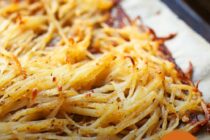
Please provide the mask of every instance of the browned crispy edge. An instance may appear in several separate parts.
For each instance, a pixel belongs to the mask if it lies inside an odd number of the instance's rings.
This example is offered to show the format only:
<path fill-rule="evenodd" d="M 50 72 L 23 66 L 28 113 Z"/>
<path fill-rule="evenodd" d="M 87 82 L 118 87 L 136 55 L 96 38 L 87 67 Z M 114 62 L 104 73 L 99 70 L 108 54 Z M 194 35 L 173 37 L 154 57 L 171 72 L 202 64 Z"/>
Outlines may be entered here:
<path fill-rule="evenodd" d="M 198 90 L 199 81 L 195 86 L 192 80 L 193 68 L 192 63 L 189 63 L 189 68 L 188 72 L 184 73 L 181 69 L 176 63 L 171 53 L 168 49 L 165 44 L 166 41 L 174 38 L 175 36 L 176 38 L 176 34 L 170 34 L 169 36 L 165 37 L 158 37 L 153 29 L 147 26 L 145 26 L 141 21 L 141 25 L 139 26 L 140 30 L 143 30 L 150 33 L 152 35 L 152 39 L 155 41 L 159 41 L 161 45 L 159 46 L 159 50 L 162 54 L 161 56 L 165 59 L 171 62 L 175 65 L 175 69 L 177 70 L 179 78 L 183 84 L 193 85 L 194 86 L 196 91 L 200 93 L 201 97 L 202 96 L 202 92 Z M 107 24 L 113 27 L 117 28 L 121 28 L 129 24 L 132 24 L 132 21 L 129 16 L 128 16 L 124 10 L 120 5 L 121 0 L 113 0 L 114 4 L 113 8 L 110 11 L 110 16 L 107 22 Z M 201 106 L 203 110 L 203 114 L 205 115 L 205 119 L 203 120 L 199 120 L 198 117 L 199 113 L 197 112 L 190 112 L 190 123 L 194 124 L 197 123 L 197 125 L 192 131 L 192 133 L 196 133 L 204 127 L 206 127 L 208 132 L 210 132 L 210 104 L 206 103 L 203 99 L 201 105 Z M 142 19 L 139 17 L 135 18 L 138 19 Z"/>

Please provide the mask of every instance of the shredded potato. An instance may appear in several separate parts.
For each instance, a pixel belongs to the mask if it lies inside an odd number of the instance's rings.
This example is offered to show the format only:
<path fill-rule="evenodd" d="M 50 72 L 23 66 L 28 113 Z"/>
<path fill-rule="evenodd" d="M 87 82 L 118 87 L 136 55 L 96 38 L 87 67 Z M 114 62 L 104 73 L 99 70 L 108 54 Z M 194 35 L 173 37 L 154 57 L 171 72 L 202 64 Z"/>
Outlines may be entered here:
<path fill-rule="evenodd" d="M 193 132 L 208 122 L 208 113 L 203 120 L 196 119 L 198 115 L 204 115 L 206 106 L 197 87 L 179 70 L 164 46 L 164 39 L 157 38 L 151 31 L 139 26 L 136 20 L 131 21 L 122 13 L 120 7 L 118 10 L 118 20 L 111 16 L 110 10 L 116 7 L 116 2 L 109 0 L 0 0 L 0 140 L 17 139 L 52 139 L 56 140 L 83 139 L 122 139 L 126 140 L 141 139 L 159 139 L 164 135 L 172 130 L 179 129 L 186 131 Z M 112 17 L 114 24 L 108 24 Z"/>

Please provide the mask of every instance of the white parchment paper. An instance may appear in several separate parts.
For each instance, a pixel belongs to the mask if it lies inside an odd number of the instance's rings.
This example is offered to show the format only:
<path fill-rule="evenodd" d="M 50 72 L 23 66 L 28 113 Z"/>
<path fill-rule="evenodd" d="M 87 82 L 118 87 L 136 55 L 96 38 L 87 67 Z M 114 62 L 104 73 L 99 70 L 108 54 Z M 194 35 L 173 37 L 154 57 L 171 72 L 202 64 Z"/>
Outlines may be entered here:
<path fill-rule="evenodd" d="M 199 87 L 200 91 L 202 91 L 205 101 L 210 102 L 210 44 L 206 41 L 199 35 L 192 30 L 188 25 L 181 20 L 163 3 L 159 0 L 124 0 L 122 4 L 123 7 L 129 15 L 133 18 L 137 16 L 141 17 L 144 23 L 155 30 L 158 36 L 166 36 L 171 33 L 177 33 L 176 38 L 172 40 L 167 42 L 166 45 L 172 54 L 175 59 L 176 63 L 181 67 L 183 71 L 187 70 L 189 66 L 189 62 L 192 62 L 194 68 L 193 79 L 194 82 L 201 80 Z M 210 140 L 210 135 L 206 134 L 200 134 L 198 137 L 199 140 Z"/>

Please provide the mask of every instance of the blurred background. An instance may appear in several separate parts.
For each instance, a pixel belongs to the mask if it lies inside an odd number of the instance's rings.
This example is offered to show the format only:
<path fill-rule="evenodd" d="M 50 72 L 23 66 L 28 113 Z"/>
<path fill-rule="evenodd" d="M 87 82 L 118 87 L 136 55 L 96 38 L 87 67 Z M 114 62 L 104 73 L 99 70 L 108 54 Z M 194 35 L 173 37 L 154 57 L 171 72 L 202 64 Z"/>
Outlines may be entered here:
<path fill-rule="evenodd" d="M 195 13 L 196 11 L 209 25 L 210 23 L 210 0 L 184 0 L 194 11 L 195 9 Z"/>
<path fill-rule="evenodd" d="M 210 0 L 161 0 L 166 4 L 182 19 L 198 33 L 203 36 L 206 40 L 210 42 Z"/>

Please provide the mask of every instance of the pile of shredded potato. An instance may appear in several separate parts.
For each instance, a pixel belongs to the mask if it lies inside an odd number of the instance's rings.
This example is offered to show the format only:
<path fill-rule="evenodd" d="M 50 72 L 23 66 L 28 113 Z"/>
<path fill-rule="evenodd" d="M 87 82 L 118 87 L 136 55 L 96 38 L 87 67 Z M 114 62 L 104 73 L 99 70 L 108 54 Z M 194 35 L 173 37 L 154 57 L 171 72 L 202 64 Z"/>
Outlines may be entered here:
<path fill-rule="evenodd" d="M 203 114 L 207 108 L 201 97 L 201 94 L 197 88 L 177 67 L 168 57 L 163 45 L 164 41 L 155 37 L 151 32 L 140 27 L 136 20 L 130 21 L 130 24 L 124 24 L 122 17 L 122 9 L 118 9 L 114 19 L 111 15 L 111 10 L 116 6 L 116 2 L 109 0 L 0 0 L 0 140 L 15 139 L 49 139 L 58 140 L 81 139 L 122 139 L 126 140 L 155 139 L 159 139 L 164 135 L 172 130 L 179 129 L 186 131 L 194 132 L 202 125 L 206 124 L 208 120 L 208 112 L 205 117 L 198 117 Z M 112 20 L 113 23 L 117 18 L 119 23 L 107 24 Z"/>

